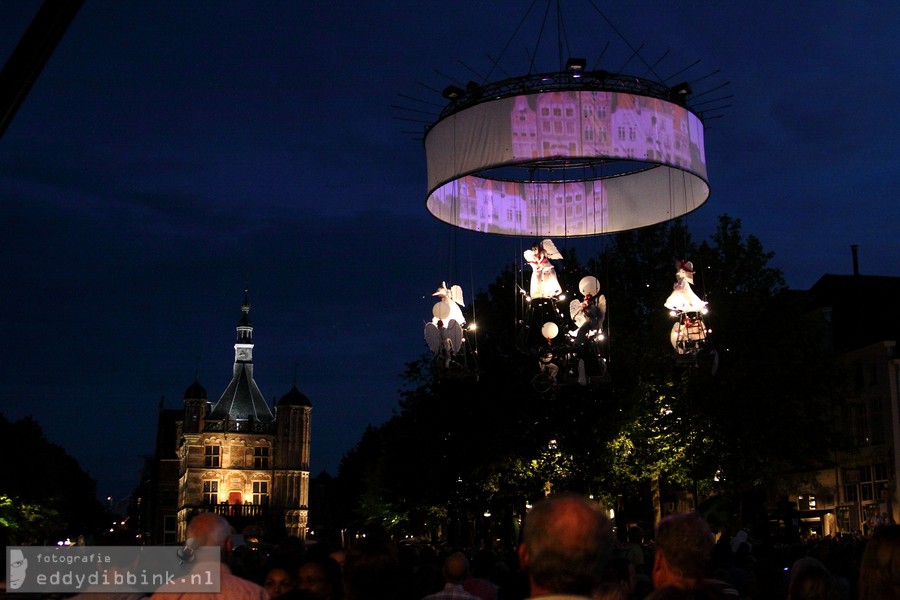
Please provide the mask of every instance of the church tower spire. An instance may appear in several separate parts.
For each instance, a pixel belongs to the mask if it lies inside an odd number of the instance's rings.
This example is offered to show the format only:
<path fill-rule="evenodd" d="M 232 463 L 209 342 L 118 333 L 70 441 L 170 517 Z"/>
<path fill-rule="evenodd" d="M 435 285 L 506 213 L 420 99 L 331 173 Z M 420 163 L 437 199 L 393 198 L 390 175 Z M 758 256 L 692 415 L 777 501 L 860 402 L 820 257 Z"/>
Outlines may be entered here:
<path fill-rule="evenodd" d="M 253 329 L 252 324 L 249 318 L 250 305 L 248 291 L 246 288 L 244 291 L 244 299 L 241 307 L 242 315 L 236 328 L 237 332 L 236 342 L 234 346 L 235 350 L 235 363 L 242 362 L 252 363 L 253 339 L 252 341 Z"/>
<path fill-rule="evenodd" d="M 235 356 L 232 381 L 212 410 L 209 416 L 209 420 L 224 419 L 235 421 L 252 420 L 256 422 L 267 423 L 274 421 L 274 416 L 253 378 L 253 327 L 249 317 L 250 306 L 248 290 L 245 289 L 241 308 L 242 314 L 236 328 Z"/>

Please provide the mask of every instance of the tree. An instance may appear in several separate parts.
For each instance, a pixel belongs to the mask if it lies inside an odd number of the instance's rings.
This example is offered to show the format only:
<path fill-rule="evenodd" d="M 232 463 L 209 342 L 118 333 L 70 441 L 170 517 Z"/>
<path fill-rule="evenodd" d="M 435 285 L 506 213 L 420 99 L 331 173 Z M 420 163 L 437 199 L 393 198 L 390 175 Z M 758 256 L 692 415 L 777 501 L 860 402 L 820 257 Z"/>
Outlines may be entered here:
<path fill-rule="evenodd" d="M 108 522 L 106 513 L 96 496 L 96 483 L 64 449 L 46 439 L 38 423 L 29 416 L 13 423 L 0 414 L 0 456 L 4 457 L 0 465 L 0 533 L 13 544 L 53 543 L 66 537 L 91 536 L 99 532 Z"/>
<path fill-rule="evenodd" d="M 696 271 L 695 282 L 710 303 L 710 315 L 706 318 L 721 361 L 715 375 L 700 369 L 673 371 L 654 361 L 657 357 L 644 352 L 628 361 L 641 366 L 625 385 L 634 410 L 614 443 L 618 453 L 615 472 L 624 480 L 637 481 L 643 476 L 663 477 L 701 496 L 716 489 L 726 493 L 739 509 L 741 494 L 781 469 L 815 466 L 837 440 L 830 417 L 843 376 L 824 343 L 824 332 L 803 318 L 798 305 L 788 301 L 782 274 L 768 264 L 773 255 L 764 251 L 757 238 L 741 234 L 740 221 L 721 216 L 716 232 L 698 247 L 688 244 Z M 658 328 L 645 328 L 645 334 L 662 335 Z M 644 312 L 642 305 L 630 315 L 639 319 Z M 611 251 L 621 255 L 622 248 L 616 246 Z M 633 343 L 624 350 L 635 352 Z"/>
<path fill-rule="evenodd" d="M 781 272 L 769 265 L 772 257 L 755 237 L 742 234 L 740 221 L 722 216 L 711 239 L 696 245 L 681 221 L 620 233 L 583 268 L 572 253 L 558 276 L 564 288 L 573 291 L 584 274 L 596 275 L 607 298 L 610 386 L 599 388 L 575 386 L 542 396 L 529 385 L 538 365 L 516 348 L 516 335 L 524 314 L 524 301 L 518 290 L 515 268 L 507 268 L 478 296 L 478 379 L 434 379 L 427 356 L 409 364 L 397 412 L 388 423 L 370 429 L 342 464 L 339 478 L 353 479 L 355 503 L 370 522 L 418 531 L 454 532 L 461 541 L 474 541 L 480 515 L 489 509 L 494 527 L 511 536 L 525 505 L 551 490 L 567 489 L 606 498 L 646 499 L 649 487 L 667 482 L 693 493 L 697 500 L 717 492 L 737 501 L 775 468 L 808 465 L 832 440 L 827 417 L 841 378 L 815 328 L 801 318 L 798 306 L 788 300 Z M 668 335 L 673 322 L 663 304 L 674 277 L 676 259 L 694 261 L 696 290 L 710 302 L 712 338 L 720 357 L 719 369 L 676 367 Z M 643 519 L 646 502 L 626 502 L 617 506 L 637 509 L 632 518 Z M 798 423 L 815 424 L 815 428 L 797 427 Z"/>

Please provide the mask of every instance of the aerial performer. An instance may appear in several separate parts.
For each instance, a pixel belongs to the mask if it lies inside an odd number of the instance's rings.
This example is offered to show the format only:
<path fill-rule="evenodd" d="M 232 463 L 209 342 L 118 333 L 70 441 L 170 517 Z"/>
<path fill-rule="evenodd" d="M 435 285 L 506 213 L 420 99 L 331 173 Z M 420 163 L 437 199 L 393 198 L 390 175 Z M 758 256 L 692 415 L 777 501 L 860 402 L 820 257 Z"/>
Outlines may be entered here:
<path fill-rule="evenodd" d="M 426 343 L 435 356 L 436 360 L 445 368 L 449 367 L 453 359 L 462 347 L 464 335 L 462 328 L 466 321 L 462 314 L 463 296 L 460 286 L 456 285 L 448 288 L 445 281 L 432 295 L 441 298 L 432 308 L 433 320 L 425 325 L 424 335 Z"/>
<path fill-rule="evenodd" d="M 530 298 L 553 298 L 563 293 L 556 275 L 555 268 L 549 259 L 558 260 L 563 258 L 552 241 L 548 238 L 534 243 L 531 249 L 524 251 L 524 257 L 533 269 L 530 285 Z"/>
<path fill-rule="evenodd" d="M 436 323 L 426 323 L 424 334 L 426 343 L 435 356 L 436 361 L 445 368 L 449 368 L 453 359 L 461 349 L 463 342 L 463 331 L 460 325 L 454 320 L 449 320 L 449 325 L 445 325 L 443 320 L 438 319 Z"/>
<path fill-rule="evenodd" d="M 570 304 L 570 315 L 578 328 L 575 338 L 576 346 L 583 344 L 590 333 L 602 333 L 602 326 L 605 319 L 606 307 L 606 297 L 600 293 L 600 287 L 599 280 L 592 276 L 585 276 L 579 283 L 579 290 L 585 299 L 581 302 L 574 298 Z"/>
<path fill-rule="evenodd" d="M 676 281 L 671 292 L 664 305 L 673 312 L 677 320 L 673 325 L 670 335 L 670 342 L 678 354 L 696 354 L 701 348 L 707 337 L 707 330 L 701 314 L 706 312 L 707 302 L 703 301 L 693 292 L 692 287 L 694 270 L 692 262 L 683 260 L 676 262 Z"/>
<path fill-rule="evenodd" d="M 424 138 L 427 167 L 426 208 L 430 214 L 448 225 L 473 232 L 514 237 L 529 235 L 538 242 L 519 251 L 532 268 L 529 285 L 524 283 L 524 265 L 517 282 L 516 349 L 536 360 L 551 350 L 560 369 L 555 376 L 563 382 L 573 371 L 570 364 L 573 356 L 602 371 L 604 357 L 597 348 L 600 337 L 589 333 L 603 324 L 602 296 L 594 293 L 579 310 L 581 323 L 575 327 L 560 306 L 568 273 L 556 273 L 555 262 L 564 258 L 547 236 L 579 238 L 624 232 L 668 222 L 686 215 L 702 206 L 710 196 L 702 116 L 720 107 L 705 99 L 703 113 L 692 108 L 692 99 L 720 88 L 713 86 L 694 96 L 693 86 L 708 77 L 693 77 L 672 86 L 673 81 L 592 69 L 585 58 L 564 57 L 560 48 L 559 71 L 538 73 L 531 67 L 526 74 L 492 81 L 469 82 L 464 89 L 451 84 L 439 92 L 445 100 L 434 120 L 427 125 Z M 612 123 L 650 123 L 633 129 L 627 145 L 609 143 L 604 133 Z M 683 283 L 695 302 L 685 302 L 687 294 L 673 294 L 677 310 L 693 315 L 704 305 Z M 582 346 L 574 350 L 572 331 L 587 322 L 592 323 L 581 333 Z M 542 327 L 549 322 L 561 327 L 561 336 L 543 336 Z M 577 120 L 562 127 L 560 115 Z M 609 381 L 604 372 L 597 380 Z M 550 131 L 550 137 L 535 134 Z"/>
<path fill-rule="evenodd" d="M 461 309 L 465 306 L 461 287 L 458 284 L 448 288 L 445 281 L 441 285 L 432 295 L 440 298 L 439 302 L 432 310 L 434 317 L 432 321 L 436 326 L 439 319 L 444 320 L 446 326 L 449 320 L 454 320 L 462 327 L 466 322 Z"/>
<path fill-rule="evenodd" d="M 694 268 L 692 262 L 683 260 L 676 261 L 676 282 L 673 287 L 673 290 L 665 302 L 665 307 L 676 312 L 698 312 L 702 310 L 706 307 L 707 303 L 699 298 L 693 291 L 691 287 L 693 283 Z"/>

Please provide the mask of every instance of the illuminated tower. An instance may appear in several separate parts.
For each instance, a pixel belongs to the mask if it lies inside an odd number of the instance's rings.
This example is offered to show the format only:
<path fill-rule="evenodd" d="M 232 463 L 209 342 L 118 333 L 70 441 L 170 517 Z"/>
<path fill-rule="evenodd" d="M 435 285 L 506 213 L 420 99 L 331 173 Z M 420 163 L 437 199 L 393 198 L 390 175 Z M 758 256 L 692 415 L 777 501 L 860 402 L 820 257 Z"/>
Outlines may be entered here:
<path fill-rule="evenodd" d="M 308 517 L 310 402 L 295 386 L 280 400 L 274 413 L 254 381 L 253 328 L 249 318 L 250 304 L 246 291 L 237 328 L 232 380 L 215 404 L 208 402 L 202 386 L 196 381 L 186 390 L 183 419 L 177 423 L 180 434 L 175 436 L 179 461 L 177 515 L 178 540 L 185 540 L 187 522 L 197 512 L 215 512 L 224 515 L 236 530 L 251 539 L 261 532 L 290 535 L 305 538 Z"/>

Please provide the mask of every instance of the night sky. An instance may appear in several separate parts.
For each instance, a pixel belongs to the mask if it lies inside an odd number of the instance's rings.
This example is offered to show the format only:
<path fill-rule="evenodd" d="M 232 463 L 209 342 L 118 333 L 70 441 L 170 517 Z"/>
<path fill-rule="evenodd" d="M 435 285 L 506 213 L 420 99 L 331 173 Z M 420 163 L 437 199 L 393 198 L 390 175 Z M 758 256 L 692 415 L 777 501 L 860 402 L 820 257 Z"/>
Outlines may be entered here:
<path fill-rule="evenodd" d="M 851 244 L 858 244 L 862 274 L 900 276 L 900 135 L 897 33 L 900 29 L 900 2 L 739 2 L 562 0 L 562 26 L 552 1 L 550 19 L 540 34 L 546 2 L 499 0 L 430 1 L 261 1 L 87 0 L 0 142 L 5 371 L 0 388 L 0 410 L 9 420 L 31 415 L 98 480 L 98 495 L 122 498 L 137 484 L 142 455 L 152 454 L 158 405 L 176 408 L 196 375 L 215 401 L 230 380 L 236 327 L 245 285 L 250 289 L 257 384 L 274 401 L 296 384 L 313 402 L 312 473 L 336 472 L 341 456 L 356 443 L 367 424 L 385 422 L 395 408 L 403 365 L 425 351 L 421 326 L 431 315 L 432 293 L 442 280 L 461 284 L 468 299 L 520 255 L 524 241 L 454 230 L 427 214 L 423 121 L 433 121 L 443 104 L 443 87 L 525 74 L 534 55 L 536 71 L 556 71 L 568 57 L 585 57 L 590 66 L 647 77 L 647 64 L 670 84 L 693 79 L 695 94 L 731 82 L 701 99 L 731 95 L 707 122 L 706 149 L 712 197 L 686 220 L 696 240 L 706 238 L 721 213 L 741 219 L 744 233 L 758 236 L 793 289 L 808 289 L 823 273 L 851 274 Z M 40 4 L 38 0 L 0 2 L 0 60 L 6 61 Z M 603 237 L 579 241 L 582 259 L 602 248 Z M 660 281 L 660 311 L 673 281 Z"/>

